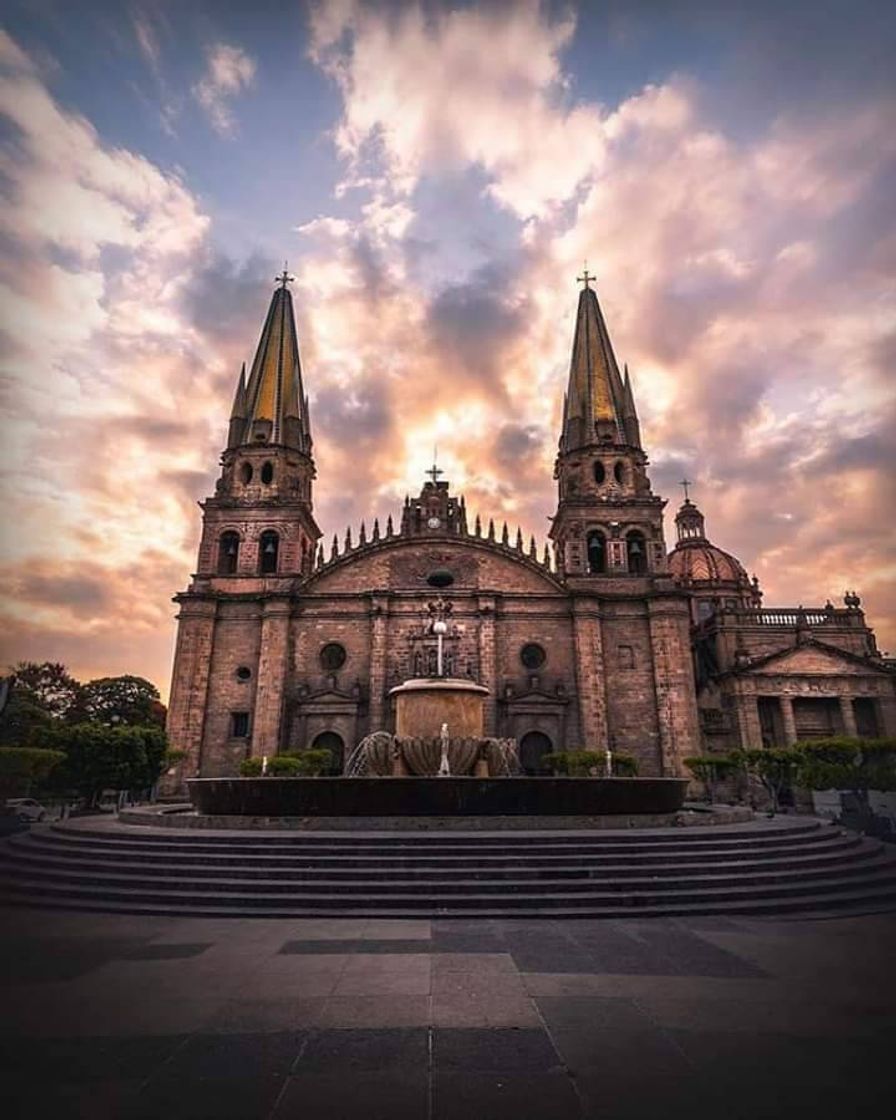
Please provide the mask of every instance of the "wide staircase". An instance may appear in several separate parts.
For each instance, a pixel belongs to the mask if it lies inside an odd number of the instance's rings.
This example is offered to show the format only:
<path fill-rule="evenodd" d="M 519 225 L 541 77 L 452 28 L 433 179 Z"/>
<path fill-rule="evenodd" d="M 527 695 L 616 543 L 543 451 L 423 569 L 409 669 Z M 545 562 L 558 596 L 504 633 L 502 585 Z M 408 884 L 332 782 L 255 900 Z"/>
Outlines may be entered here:
<path fill-rule="evenodd" d="M 191 916 L 596 917 L 707 914 L 758 914 L 881 909 L 896 905 L 896 850 L 813 819 L 777 820 L 734 826 L 618 831 L 532 832 L 222 832 L 136 827 L 113 822 L 82 821 L 37 827 L 0 844 L 0 893 L 9 904 L 82 910 Z"/>

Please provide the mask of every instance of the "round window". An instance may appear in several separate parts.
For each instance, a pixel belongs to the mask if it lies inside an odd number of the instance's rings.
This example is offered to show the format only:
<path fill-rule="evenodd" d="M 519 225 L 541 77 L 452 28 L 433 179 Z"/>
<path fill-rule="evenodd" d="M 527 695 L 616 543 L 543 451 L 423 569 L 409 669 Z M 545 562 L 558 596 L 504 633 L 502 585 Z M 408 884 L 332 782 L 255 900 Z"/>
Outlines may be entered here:
<path fill-rule="evenodd" d="M 332 671 L 337 670 L 343 666 L 346 660 L 346 650 L 340 643 L 333 642 L 325 644 L 321 649 L 320 654 L 320 662 L 322 667 L 327 670 Z"/>
<path fill-rule="evenodd" d="M 618 484 L 623 484 L 625 480 L 625 466 L 621 461 L 617 461 L 614 466 L 614 475 L 615 479 Z"/>
<path fill-rule="evenodd" d="M 250 668 L 246 666 L 239 666 L 236 671 L 236 675 L 237 679 L 244 682 L 250 680 L 252 676 L 252 672 Z"/>
<path fill-rule="evenodd" d="M 427 583 L 431 586 L 440 588 L 447 587 L 453 584 L 454 580 L 453 574 L 446 569 L 436 569 L 427 576 Z"/>
<path fill-rule="evenodd" d="M 520 653 L 520 658 L 522 663 L 527 669 L 534 670 L 539 668 L 546 662 L 546 653 L 543 647 L 536 643 L 527 643 L 522 649 Z"/>

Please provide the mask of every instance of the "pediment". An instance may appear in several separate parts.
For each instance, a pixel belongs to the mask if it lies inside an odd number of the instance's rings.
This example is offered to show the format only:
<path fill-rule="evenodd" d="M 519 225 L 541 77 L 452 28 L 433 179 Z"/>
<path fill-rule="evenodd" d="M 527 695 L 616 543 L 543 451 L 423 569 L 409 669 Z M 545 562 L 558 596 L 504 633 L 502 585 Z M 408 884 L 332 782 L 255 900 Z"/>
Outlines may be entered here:
<path fill-rule="evenodd" d="M 746 673 L 804 676 L 862 676 L 883 671 L 871 662 L 855 655 L 818 642 L 810 642 L 796 648 L 792 647 L 766 656 L 757 664 L 745 667 Z"/>

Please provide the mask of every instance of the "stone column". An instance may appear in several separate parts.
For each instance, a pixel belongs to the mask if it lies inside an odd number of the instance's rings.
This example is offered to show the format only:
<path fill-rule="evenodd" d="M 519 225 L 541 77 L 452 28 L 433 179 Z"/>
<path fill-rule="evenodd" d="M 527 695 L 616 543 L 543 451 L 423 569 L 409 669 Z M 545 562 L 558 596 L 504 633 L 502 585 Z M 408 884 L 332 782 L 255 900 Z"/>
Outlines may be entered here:
<path fill-rule="evenodd" d="M 690 640 L 689 606 L 686 600 L 671 599 L 648 599 L 648 606 L 659 741 L 660 771 L 661 776 L 684 776 L 683 758 L 700 752 L 700 736 Z"/>
<path fill-rule="evenodd" d="M 496 626 L 495 614 L 496 608 L 496 601 L 494 596 L 479 595 L 477 604 L 479 617 L 478 636 L 478 647 L 481 683 L 489 691 L 484 703 L 484 735 L 489 736 L 496 736 L 497 704 L 497 657 L 495 636 Z"/>
<path fill-rule="evenodd" d="M 575 652 L 576 686 L 578 696 L 581 748 L 604 753 L 608 743 L 604 661 L 599 606 L 596 601 L 576 598 L 573 602 L 573 632 Z"/>
<path fill-rule="evenodd" d="M 213 646 L 216 611 L 216 601 L 186 598 L 180 600 L 181 609 L 178 618 L 178 627 L 169 706 L 166 723 L 171 749 L 186 751 L 186 756 L 180 768 L 183 778 L 199 776 L 202 768 L 202 749 L 207 695 Z"/>
<path fill-rule="evenodd" d="M 286 678 L 288 665 L 290 604 L 288 599 L 269 599 L 263 605 L 258 680 L 252 731 L 251 756 L 256 757 L 275 755 L 281 745 L 281 727 Z"/>
<path fill-rule="evenodd" d="M 741 749 L 754 749 L 762 746 L 762 732 L 757 699 L 753 693 L 741 693 L 736 696 L 736 715 L 739 731 Z"/>
<path fill-rule="evenodd" d="M 856 723 L 852 697 L 842 695 L 838 697 L 839 701 L 843 725 L 844 734 L 848 737 L 858 737 L 858 732 Z"/>
<path fill-rule="evenodd" d="M 798 737 L 794 717 L 792 699 L 790 696 L 782 695 L 779 699 L 784 730 L 785 745 L 789 746 L 796 742 Z"/>
<path fill-rule="evenodd" d="M 372 594 L 370 606 L 371 633 L 370 648 L 369 701 L 369 731 L 373 732 L 385 729 L 384 704 L 384 695 L 387 675 L 386 668 L 389 600 L 387 595 Z"/>

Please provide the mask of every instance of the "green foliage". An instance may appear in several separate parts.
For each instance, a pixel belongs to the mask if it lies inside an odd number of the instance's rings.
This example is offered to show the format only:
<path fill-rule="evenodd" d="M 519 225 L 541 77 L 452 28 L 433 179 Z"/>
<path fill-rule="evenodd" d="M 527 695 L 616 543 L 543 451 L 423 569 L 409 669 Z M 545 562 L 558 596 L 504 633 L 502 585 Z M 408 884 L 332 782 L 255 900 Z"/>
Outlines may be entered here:
<path fill-rule="evenodd" d="M 814 790 L 838 789 L 859 791 L 896 789 L 896 738 L 868 739 L 836 737 L 798 743 L 797 748 L 803 756 L 800 778 L 800 783 Z"/>
<path fill-rule="evenodd" d="M 748 773 L 758 779 L 772 797 L 772 813 L 777 811 L 782 790 L 797 783 L 804 757 L 802 752 L 796 749 L 771 749 L 761 748 L 740 752 Z"/>
<path fill-rule="evenodd" d="M 592 776 L 603 777 L 606 773 L 605 755 L 596 751 L 576 749 L 550 753 L 542 756 L 542 763 L 553 770 L 555 774 L 580 777 Z M 615 751 L 612 755 L 612 774 L 617 777 L 638 775 L 637 761 L 633 756 Z"/>
<path fill-rule="evenodd" d="M 83 704 L 88 721 L 110 725 L 142 726 L 147 725 L 164 727 L 165 709 L 160 701 L 158 689 L 149 681 L 133 675 L 123 675 L 116 677 L 101 678 L 89 682 L 82 687 Z"/>
<path fill-rule="evenodd" d="M 722 755 L 687 756 L 683 761 L 694 777 L 704 783 L 705 789 L 711 803 L 715 801 L 716 785 L 738 769 L 741 764 L 740 759 Z"/>
<path fill-rule="evenodd" d="M 288 753 L 282 753 L 268 758 L 266 776 L 285 777 L 315 777 L 324 774 L 332 764 L 332 756 L 331 751 L 310 749 Z M 244 777 L 262 777 L 263 759 L 252 757 L 243 760 L 240 764 L 240 775 Z"/>
<path fill-rule="evenodd" d="M 28 746 L 42 730 L 50 726 L 53 721 L 51 716 L 32 693 L 14 685 L 11 691 L 8 703 L 0 720 L 0 747 Z"/>
<path fill-rule="evenodd" d="M 69 674 L 65 666 L 60 663 L 46 662 L 40 663 L 24 661 L 16 664 L 12 670 L 15 675 L 14 693 L 23 693 L 51 719 L 75 721 L 84 718 L 82 698 L 82 685 Z"/>
<path fill-rule="evenodd" d="M 45 780 L 54 769 L 66 758 L 61 751 L 23 747 L 0 747 L 0 795 L 7 797 L 28 792 L 32 784 Z"/>
<path fill-rule="evenodd" d="M 62 751 L 66 758 L 54 773 L 54 784 L 77 791 L 93 805 L 104 788 L 119 790 L 145 788 L 154 785 L 164 769 L 168 740 L 163 730 L 156 726 L 110 727 L 97 723 L 84 722 L 68 726 L 50 727 L 41 733 L 39 745 Z"/>

